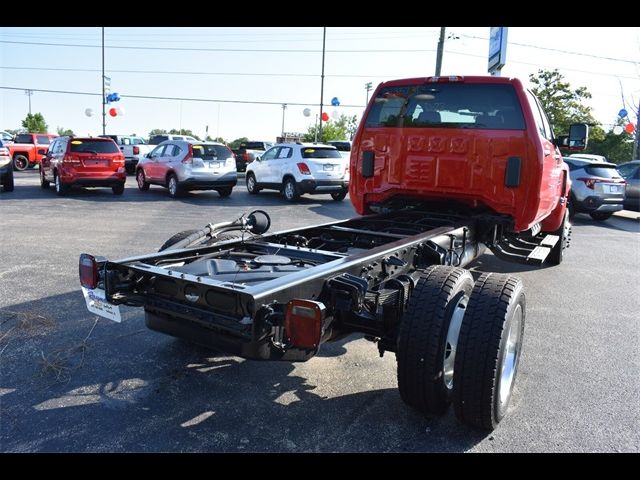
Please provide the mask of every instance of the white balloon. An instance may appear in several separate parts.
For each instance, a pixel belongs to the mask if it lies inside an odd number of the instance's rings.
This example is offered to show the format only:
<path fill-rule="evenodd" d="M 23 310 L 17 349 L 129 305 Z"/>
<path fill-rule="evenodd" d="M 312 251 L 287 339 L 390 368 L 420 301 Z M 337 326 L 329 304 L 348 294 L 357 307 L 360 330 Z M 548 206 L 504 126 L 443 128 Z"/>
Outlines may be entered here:
<path fill-rule="evenodd" d="M 116 110 L 119 116 L 125 115 L 126 111 L 124 108 L 125 107 L 117 107 Z"/>
<path fill-rule="evenodd" d="M 619 125 L 613 127 L 613 133 L 617 135 L 620 135 L 623 131 L 623 127 Z"/>
<path fill-rule="evenodd" d="M 303 110 L 303 114 L 305 117 L 309 117 L 311 115 L 311 111 L 310 108 L 306 108 Z"/>
<path fill-rule="evenodd" d="M 85 115 L 89 117 L 93 116 L 94 112 L 92 108 L 86 108 L 85 111 Z"/>
<path fill-rule="evenodd" d="M 339 116 L 339 112 L 338 110 L 334 110 L 331 115 L 332 118 L 337 119 Z"/>

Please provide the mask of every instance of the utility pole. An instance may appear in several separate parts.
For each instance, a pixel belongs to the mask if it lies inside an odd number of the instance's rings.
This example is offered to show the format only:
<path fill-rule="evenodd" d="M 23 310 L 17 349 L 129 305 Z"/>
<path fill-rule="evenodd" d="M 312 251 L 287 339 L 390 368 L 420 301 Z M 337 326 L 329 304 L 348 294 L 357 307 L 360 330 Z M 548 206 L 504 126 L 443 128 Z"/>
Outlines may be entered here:
<path fill-rule="evenodd" d="M 105 59 L 104 36 L 104 27 L 101 27 L 102 45 L 102 76 L 101 81 L 102 79 L 102 105 L 103 127 L 103 135 L 107 134 L 106 133 L 106 108 L 105 85 Z"/>
<path fill-rule="evenodd" d="M 440 76 L 441 72 L 442 61 L 446 27 L 440 27 L 440 33 L 438 45 L 437 50 L 437 54 L 436 65 L 435 76 Z"/>
<path fill-rule="evenodd" d="M 29 96 L 28 97 L 29 107 L 29 114 L 30 116 L 32 111 L 31 108 L 31 97 L 33 94 L 33 90 L 28 89 L 26 90 L 25 91 L 25 95 Z"/>
<path fill-rule="evenodd" d="M 367 82 L 366 84 L 365 82 L 366 97 L 365 108 L 367 104 L 368 106 L 369 92 L 372 88 L 372 82 Z"/>
<path fill-rule="evenodd" d="M 634 142 L 633 149 L 633 156 L 631 160 L 640 159 L 639 139 L 640 133 L 640 103 L 639 101 L 638 109 L 636 113 L 637 118 L 636 125 Z"/>
<path fill-rule="evenodd" d="M 282 141 L 284 142 L 285 141 L 284 136 L 285 138 L 284 131 L 285 113 L 286 107 L 287 109 L 287 104 L 282 104 L 282 111 L 283 109 L 282 118 L 282 131 L 281 135 L 283 139 Z"/>
<path fill-rule="evenodd" d="M 324 77 L 325 55 L 326 28 L 327 27 L 323 27 L 323 40 L 322 61 L 321 84 L 321 93 L 320 106 L 319 129 L 319 133 L 320 141 L 322 141 L 322 126 L 323 104 L 323 97 Z"/>

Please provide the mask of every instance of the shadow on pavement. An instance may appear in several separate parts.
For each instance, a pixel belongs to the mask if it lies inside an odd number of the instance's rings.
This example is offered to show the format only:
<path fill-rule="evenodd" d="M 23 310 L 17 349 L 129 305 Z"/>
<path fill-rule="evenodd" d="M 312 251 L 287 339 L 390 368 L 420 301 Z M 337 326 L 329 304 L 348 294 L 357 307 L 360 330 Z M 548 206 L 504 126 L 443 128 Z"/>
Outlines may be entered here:
<path fill-rule="evenodd" d="M 343 371 L 326 371 L 328 385 L 314 385 L 302 372 L 321 369 L 331 356 L 346 353 L 345 344 L 353 338 L 327 345 L 324 354 L 304 364 L 249 361 L 204 349 L 145 329 L 141 309 L 122 308 L 123 324 L 116 324 L 93 316 L 86 311 L 81 292 L 72 292 L 0 309 L 1 399 L 0 443 L 4 452 L 165 451 L 265 452 L 294 451 L 332 452 L 401 451 L 417 452 L 440 451 L 455 452 L 467 450 L 486 437 L 459 424 L 451 411 L 443 417 L 426 418 L 414 412 L 402 402 L 396 388 L 369 390 L 354 393 L 351 378 Z M 319 387 L 333 394 L 328 398 L 313 391 Z"/>

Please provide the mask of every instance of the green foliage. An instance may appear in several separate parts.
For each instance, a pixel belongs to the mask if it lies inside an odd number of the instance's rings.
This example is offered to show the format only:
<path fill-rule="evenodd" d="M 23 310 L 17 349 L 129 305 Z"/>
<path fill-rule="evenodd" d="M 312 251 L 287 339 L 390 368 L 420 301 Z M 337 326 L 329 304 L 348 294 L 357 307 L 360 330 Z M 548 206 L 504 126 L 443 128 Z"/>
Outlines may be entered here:
<path fill-rule="evenodd" d="M 154 129 L 150 131 L 149 136 L 150 137 L 157 135 L 167 134 L 168 133 L 167 130 L 163 129 Z"/>
<path fill-rule="evenodd" d="M 586 123 L 594 125 L 598 123 L 593 116 L 591 108 L 584 103 L 592 97 L 585 87 L 574 89 L 564 79 L 563 75 L 556 69 L 552 71 L 539 69 L 537 74 L 531 74 L 532 92 L 539 98 L 556 134 L 568 134 L 570 123 Z M 592 136 L 603 138 L 604 134 L 601 128 L 599 130 L 591 128 Z"/>
<path fill-rule="evenodd" d="M 604 133 L 601 139 L 597 138 L 590 138 L 586 153 L 592 153 L 606 156 L 609 162 L 620 164 L 632 160 L 633 139 L 633 135 L 624 131 L 619 135 L 614 134 L 612 129 L 608 132 Z M 618 118 L 617 125 L 623 126 L 626 122 Z"/>
<path fill-rule="evenodd" d="M 74 134 L 73 130 L 69 129 L 66 129 L 62 127 L 58 126 L 57 129 L 57 134 L 60 136 L 73 136 Z"/>
<path fill-rule="evenodd" d="M 357 115 L 349 116 L 342 114 L 336 119 L 323 122 L 322 131 L 322 137 L 317 139 L 320 142 L 325 142 L 333 140 L 346 140 L 351 139 L 357 128 Z M 315 141 L 318 124 L 309 125 L 307 133 L 303 137 L 303 141 L 307 142 L 311 142 Z"/>
<path fill-rule="evenodd" d="M 22 122 L 22 126 L 30 133 L 47 133 L 48 129 L 48 126 L 44 119 L 43 115 L 40 113 L 36 113 L 34 114 L 28 114 Z"/>
<path fill-rule="evenodd" d="M 241 137 L 239 138 L 234 140 L 228 144 L 229 148 L 234 149 L 238 149 L 242 143 L 249 141 L 250 140 L 246 137 Z"/>
<path fill-rule="evenodd" d="M 227 141 L 223 138 L 222 137 L 218 137 L 212 138 L 211 136 L 207 135 L 204 140 L 204 141 L 208 141 L 221 143 L 227 145 Z"/>
<path fill-rule="evenodd" d="M 200 141 L 200 137 L 194 134 L 191 130 L 187 129 L 171 129 L 168 133 L 172 135 L 180 135 L 191 136 Z"/>

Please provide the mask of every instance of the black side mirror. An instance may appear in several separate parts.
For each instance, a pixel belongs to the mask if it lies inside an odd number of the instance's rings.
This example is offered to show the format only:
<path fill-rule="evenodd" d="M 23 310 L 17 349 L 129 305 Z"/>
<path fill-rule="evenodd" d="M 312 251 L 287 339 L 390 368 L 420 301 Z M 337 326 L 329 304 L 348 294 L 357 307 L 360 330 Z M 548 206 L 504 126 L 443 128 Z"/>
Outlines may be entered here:
<path fill-rule="evenodd" d="M 587 147 L 588 141 L 588 137 L 589 129 L 588 124 L 580 123 L 570 125 L 568 140 L 568 146 L 569 150 L 579 151 L 583 150 Z"/>
<path fill-rule="evenodd" d="M 567 135 L 561 135 L 563 136 L 559 136 L 555 137 L 554 143 L 557 147 L 562 148 L 568 148 L 569 144 L 569 136 Z"/>

